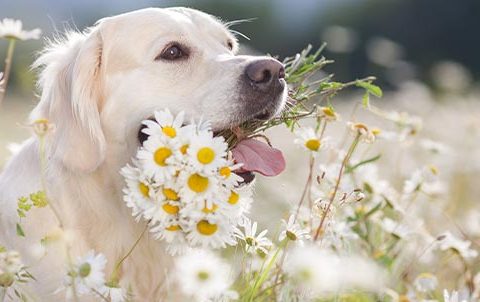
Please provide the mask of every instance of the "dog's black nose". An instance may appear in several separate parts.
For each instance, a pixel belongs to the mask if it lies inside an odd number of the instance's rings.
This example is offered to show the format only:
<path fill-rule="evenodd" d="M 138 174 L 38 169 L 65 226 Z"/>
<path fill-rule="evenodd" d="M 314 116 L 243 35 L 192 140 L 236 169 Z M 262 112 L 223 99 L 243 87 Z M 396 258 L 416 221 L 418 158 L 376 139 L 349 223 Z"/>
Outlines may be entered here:
<path fill-rule="evenodd" d="M 262 90 L 268 90 L 274 85 L 280 81 L 278 80 L 285 78 L 285 72 L 283 64 L 276 60 L 272 58 L 262 59 L 255 61 L 251 63 L 247 66 L 245 71 L 248 78 L 253 86 Z"/>

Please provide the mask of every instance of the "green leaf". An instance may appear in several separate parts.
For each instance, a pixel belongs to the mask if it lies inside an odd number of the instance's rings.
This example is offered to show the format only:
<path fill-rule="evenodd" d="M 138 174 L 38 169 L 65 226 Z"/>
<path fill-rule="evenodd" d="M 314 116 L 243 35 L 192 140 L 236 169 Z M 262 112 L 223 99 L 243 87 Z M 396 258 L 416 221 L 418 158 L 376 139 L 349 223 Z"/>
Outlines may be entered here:
<path fill-rule="evenodd" d="M 378 97 L 382 97 L 383 95 L 383 93 L 380 87 L 371 83 L 362 81 L 357 81 L 356 84 L 357 87 L 360 87 L 365 89 L 369 93 L 374 95 Z"/>
<path fill-rule="evenodd" d="M 25 237 L 25 234 L 20 224 L 18 222 L 16 225 L 16 231 L 17 235 L 21 237 Z"/>
<path fill-rule="evenodd" d="M 379 154 L 371 158 L 365 160 L 358 163 L 353 166 L 348 166 L 345 172 L 347 174 L 352 172 L 359 167 L 366 164 L 374 162 L 381 158 L 381 154 Z"/>
<path fill-rule="evenodd" d="M 362 103 L 364 108 L 368 108 L 370 107 L 369 100 L 369 93 L 370 92 L 366 91 L 363 96 L 362 99 Z"/>
<path fill-rule="evenodd" d="M 6 248 L 4 246 L 0 245 L 0 253 L 5 252 L 6 252 Z"/>
<path fill-rule="evenodd" d="M 380 210 L 383 204 L 383 202 L 380 202 L 363 216 L 366 218 L 367 218 L 379 210 Z"/>

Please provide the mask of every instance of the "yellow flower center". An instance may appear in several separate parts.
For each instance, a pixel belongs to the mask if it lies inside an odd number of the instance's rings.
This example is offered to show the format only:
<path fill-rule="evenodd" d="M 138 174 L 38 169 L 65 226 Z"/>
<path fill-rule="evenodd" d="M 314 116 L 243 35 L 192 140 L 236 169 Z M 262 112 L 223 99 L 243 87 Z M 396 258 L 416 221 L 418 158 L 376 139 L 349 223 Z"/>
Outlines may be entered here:
<path fill-rule="evenodd" d="M 201 272 L 198 272 L 197 277 L 198 275 L 198 279 L 202 280 L 200 281 L 204 281 L 208 279 L 209 279 L 209 275 L 208 272 L 203 271 L 199 271 Z"/>
<path fill-rule="evenodd" d="M 189 178 L 187 182 L 189 188 L 193 191 L 197 193 L 199 193 L 203 192 L 208 188 L 209 182 L 208 178 L 202 176 L 198 174 L 194 174 L 189 177 Z"/>
<path fill-rule="evenodd" d="M 154 161 L 160 166 L 166 166 L 166 160 L 172 155 L 172 151 L 169 148 L 165 147 L 161 147 L 157 149 L 154 154 Z"/>
<path fill-rule="evenodd" d="M 172 225 L 168 227 L 166 227 L 167 232 L 168 231 L 176 231 L 181 230 L 181 227 L 178 225 Z"/>
<path fill-rule="evenodd" d="M 180 152 L 184 155 L 187 153 L 187 150 L 189 146 L 188 144 L 184 144 L 186 145 L 182 145 L 180 148 Z"/>
<path fill-rule="evenodd" d="M 162 207 L 165 212 L 171 215 L 177 214 L 179 212 L 179 208 L 178 206 L 172 205 L 167 202 Z"/>
<path fill-rule="evenodd" d="M 203 213 L 208 214 L 214 213 L 218 208 L 219 207 L 215 204 L 212 205 L 212 208 L 207 208 L 206 203 L 204 207 L 202 210 Z"/>
<path fill-rule="evenodd" d="M 179 199 L 178 193 L 173 190 L 168 188 L 164 188 L 162 191 L 167 200 L 169 200 L 178 201 Z"/>
<path fill-rule="evenodd" d="M 214 150 L 208 147 L 203 147 L 198 151 L 197 156 L 198 161 L 203 164 L 207 164 L 211 163 L 214 159 L 215 158 L 215 154 Z"/>
<path fill-rule="evenodd" d="M 231 191 L 231 195 L 229 196 L 228 203 L 233 204 L 231 205 L 235 205 L 238 202 L 239 198 L 239 194 L 233 191 Z"/>
<path fill-rule="evenodd" d="M 305 142 L 305 145 L 309 150 L 314 151 L 318 151 L 318 150 L 320 146 L 320 140 L 316 139 L 310 139 Z"/>
<path fill-rule="evenodd" d="M 231 169 L 228 167 L 223 167 L 219 169 L 219 174 L 224 177 L 227 178 L 229 177 L 231 173 Z"/>
<path fill-rule="evenodd" d="M 202 220 L 197 223 L 197 229 L 200 234 L 204 235 L 209 236 L 213 234 L 218 230 L 218 226 L 215 224 L 211 224 L 206 220 Z"/>
<path fill-rule="evenodd" d="M 326 116 L 332 117 L 335 117 L 335 113 L 332 108 L 328 107 L 323 107 L 321 108 L 323 112 Z"/>
<path fill-rule="evenodd" d="M 171 138 L 177 137 L 176 136 L 176 131 L 173 127 L 167 126 L 162 128 L 162 132 L 167 136 Z"/>
<path fill-rule="evenodd" d="M 373 135 L 378 136 L 380 133 L 381 135 L 382 130 L 378 128 L 373 128 L 371 131 Z"/>
<path fill-rule="evenodd" d="M 149 187 L 145 184 L 141 182 L 138 185 L 139 190 L 144 197 L 149 197 Z"/>

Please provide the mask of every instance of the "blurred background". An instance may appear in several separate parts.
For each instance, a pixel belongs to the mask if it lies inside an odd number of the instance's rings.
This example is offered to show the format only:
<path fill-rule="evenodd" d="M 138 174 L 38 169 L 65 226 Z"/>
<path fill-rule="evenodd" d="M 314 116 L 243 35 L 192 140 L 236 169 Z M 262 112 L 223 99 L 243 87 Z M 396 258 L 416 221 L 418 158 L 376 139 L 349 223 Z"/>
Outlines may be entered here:
<path fill-rule="evenodd" d="M 480 0 L 472 0 L 258 0 L 226 1 L 215 0 L 181 1 L 117 0 L 113 1 L 18 0 L 14 1 L 0 1 L 0 18 L 8 17 L 23 20 L 25 29 L 42 28 L 44 38 L 52 37 L 53 33 L 68 28 L 82 29 L 93 24 L 100 18 L 146 7 L 186 6 L 196 8 L 215 15 L 226 21 L 241 19 L 254 19 L 233 27 L 251 39 L 238 38 L 245 47 L 242 52 L 269 53 L 282 59 L 300 51 L 308 44 L 318 47 L 324 42 L 328 43 L 323 55 L 336 61 L 325 69 L 326 73 L 333 73 L 337 81 L 349 81 L 369 75 L 377 76 L 379 85 L 387 92 L 382 101 L 382 106 L 413 112 L 432 122 L 424 128 L 436 139 L 457 139 L 459 144 L 466 140 L 454 130 L 462 123 L 470 123 L 461 127 L 478 129 L 479 120 L 478 101 L 480 90 L 477 84 L 480 74 L 480 39 L 477 31 L 480 27 Z M 44 42 L 40 40 L 18 43 L 14 59 L 13 71 L 5 102 L 0 110 L 0 168 L 10 154 L 9 148 L 15 150 L 16 144 L 30 134 L 22 124 L 37 100 L 34 87 L 35 74 L 28 69 Z M 343 103 L 346 110 L 351 106 L 349 100 L 362 98 L 357 95 L 342 94 L 336 102 Z M 0 40 L 0 59 L 5 56 L 6 42 Z M 283 142 L 277 138 L 277 143 L 288 149 L 292 141 Z M 288 189 L 275 193 L 285 201 Z M 476 156 L 474 147 L 467 146 L 472 157 Z M 288 166 L 294 170 L 295 164 Z"/>

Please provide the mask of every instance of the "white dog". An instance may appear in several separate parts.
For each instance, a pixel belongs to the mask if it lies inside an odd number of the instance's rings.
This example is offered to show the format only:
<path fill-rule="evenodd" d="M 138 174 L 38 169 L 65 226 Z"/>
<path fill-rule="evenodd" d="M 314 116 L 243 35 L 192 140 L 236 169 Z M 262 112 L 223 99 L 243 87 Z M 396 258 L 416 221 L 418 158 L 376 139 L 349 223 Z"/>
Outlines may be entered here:
<path fill-rule="evenodd" d="M 138 135 L 142 120 L 150 118 L 155 110 L 168 108 L 174 112 L 184 111 L 191 118 L 210 120 L 215 131 L 225 129 L 254 118 L 267 119 L 276 114 L 285 103 L 286 89 L 283 65 L 272 58 L 235 55 L 238 47 L 234 37 L 224 24 L 210 15 L 190 9 L 182 8 L 159 9 L 150 8 L 103 19 L 85 33 L 68 33 L 64 40 L 51 43 L 34 65 L 42 68 L 39 81 L 42 99 L 31 115 L 32 120 L 46 118 L 56 127 L 47 139 L 45 169 L 41 170 L 38 139 L 33 137 L 25 142 L 21 150 L 8 164 L 0 177 L 0 244 L 20 252 L 24 261 L 37 279 L 27 290 L 40 301 L 58 301 L 64 299 L 64 293 L 55 293 L 65 278 L 65 250 L 54 239 L 60 236 L 67 240 L 73 259 L 91 249 L 105 254 L 108 260 L 107 275 L 112 272 L 112 267 L 130 248 L 145 226 L 135 222 L 122 200 L 122 189 L 124 182 L 118 171 L 132 158 L 141 143 Z M 168 280 L 167 268 L 172 261 L 160 243 L 146 235 L 121 268 L 121 279 L 124 286 L 131 285 L 137 301 L 156 301 L 165 299 L 164 293 Z M 16 209 L 18 198 L 42 190 L 42 178 L 52 207 L 61 218 L 60 223 L 49 207 L 31 210 L 22 221 L 26 237 L 16 236 L 15 225 L 19 220 Z M 39 241 L 47 236 L 51 239 L 44 254 L 38 252 Z M 59 232 L 59 223 L 66 232 Z"/>

